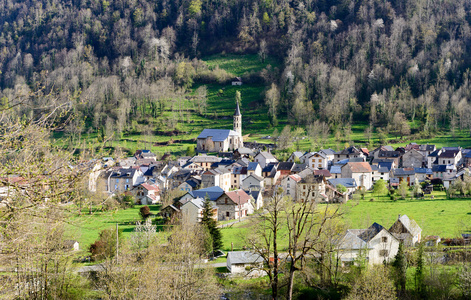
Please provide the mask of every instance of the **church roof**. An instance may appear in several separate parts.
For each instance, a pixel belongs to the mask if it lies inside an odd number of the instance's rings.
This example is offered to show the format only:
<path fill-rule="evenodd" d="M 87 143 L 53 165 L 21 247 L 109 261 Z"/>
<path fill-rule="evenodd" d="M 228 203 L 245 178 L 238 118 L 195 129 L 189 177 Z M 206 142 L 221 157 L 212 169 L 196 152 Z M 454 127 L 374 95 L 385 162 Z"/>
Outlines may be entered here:
<path fill-rule="evenodd" d="M 241 115 L 239 105 L 239 103 L 237 102 L 235 111 L 234 116 L 240 116 Z"/>
<path fill-rule="evenodd" d="M 226 129 L 204 129 L 200 134 L 197 139 L 205 139 L 212 136 L 212 140 L 216 142 L 220 142 L 224 141 L 230 136 L 236 136 L 240 135 L 236 132 L 232 130 Z"/>

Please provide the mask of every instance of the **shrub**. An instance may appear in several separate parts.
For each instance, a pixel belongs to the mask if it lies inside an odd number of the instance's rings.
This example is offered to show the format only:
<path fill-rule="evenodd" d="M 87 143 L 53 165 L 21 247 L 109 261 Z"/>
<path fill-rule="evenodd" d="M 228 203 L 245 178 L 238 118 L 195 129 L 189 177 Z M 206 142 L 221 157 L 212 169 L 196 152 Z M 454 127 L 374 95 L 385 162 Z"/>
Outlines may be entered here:
<path fill-rule="evenodd" d="M 140 212 L 139 212 L 141 217 L 144 221 L 149 217 L 152 215 L 152 214 L 149 207 L 147 205 L 145 206 L 144 206 L 140 208 Z"/>

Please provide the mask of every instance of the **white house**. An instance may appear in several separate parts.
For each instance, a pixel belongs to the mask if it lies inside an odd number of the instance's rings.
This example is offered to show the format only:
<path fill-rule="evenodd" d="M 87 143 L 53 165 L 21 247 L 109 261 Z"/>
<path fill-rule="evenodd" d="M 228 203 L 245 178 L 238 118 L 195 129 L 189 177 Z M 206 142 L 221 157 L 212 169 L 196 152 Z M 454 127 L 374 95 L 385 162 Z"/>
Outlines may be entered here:
<path fill-rule="evenodd" d="M 206 201 L 202 198 L 195 198 L 197 199 L 192 199 L 186 202 L 180 207 L 180 211 L 183 219 L 192 224 L 200 223 L 203 216 L 202 211 L 203 213 L 204 201 Z M 216 220 L 217 217 L 217 212 L 218 208 L 215 206 L 214 202 L 211 201 L 211 202 L 213 209 L 213 215 Z"/>
<path fill-rule="evenodd" d="M 320 169 L 327 169 L 329 161 L 325 155 L 319 152 L 315 152 L 307 158 L 306 162 L 309 167 L 313 169 L 315 168 Z"/>
<path fill-rule="evenodd" d="M 341 167 L 342 174 L 342 178 L 354 178 L 360 188 L 369 189 L 372 187 L 372 170 L 370 164 L 366 162 L 349 162 Z"/>
<path fill-rule="evenodd" d="M 400 241 L 382 226 L 376 223 L 375 223 L 367 229 L 349 229 L 340 241 L 337 250 L 337 255 L 342 262 L 351 264 L 363 259 L 364 259 L 371 265 L 387 263 L 392 261 L 396 255 L 399 247 Z"/>
<path fill-rule="evenodd" d="M 262 268 L 264 259 L 258 254 L 248 251 L 238 251 L 236 252 L 229 252 L 227 255 L 227 270 L 233 274 L 248 274 L 252 271 L 255 271 L 258 268 Z M 254 268 L 255 270 L 250 270 Z"/>

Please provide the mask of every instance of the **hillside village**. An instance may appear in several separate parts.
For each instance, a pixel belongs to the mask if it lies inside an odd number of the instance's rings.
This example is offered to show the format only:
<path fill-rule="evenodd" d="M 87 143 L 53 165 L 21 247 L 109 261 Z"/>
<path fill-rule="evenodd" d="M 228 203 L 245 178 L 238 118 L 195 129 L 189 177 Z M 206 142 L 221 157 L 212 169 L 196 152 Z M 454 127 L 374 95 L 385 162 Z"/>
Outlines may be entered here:
<path fill-rule="evenodd" d="M 261 209 L 277 193 L 288 196 L 294 201 L 314 201 L 324 203 L 346 203 L 354 193 L 371 190 L 380 179 L 390 190 L 398 189 L 401 184 L 410 187 L 421 185 L 419 197 L 431 193 L 434 188 L 447 189 L 458 179 L 463 179 L 471 164 L 471 150 L 458 147 L 445 147 L 438 149 L 433 145 L 422 145 L 411 143 L 404 147 L 381 146 L 374 149 L 361 148 L 353 146 L 337 151 L 329 148 L 313 152 L 293 152 L 286 161 L 279 161 L 269 148 L 242 142 L 242 117 L 238 103 L 234 115 L 234 129 L 204 129 L 198 137 L 195 156 L 183 156 L 171 161 L 164 157 L 160 160 L 149 150 L 139 150 L 131 157 L 115 161 L 111 156 L 95 162 L 89 181 L 89 190 L 94 191 L 101 189 L 109 195 L 130 195 L 138 205 L 162 204 L 160 215 L 170 219 L 177 215 L 184 215 L 193 223 L 201 222 L 204 199 L 209 199 L 212 204 L 215 218 L 219 221 L 240 220 Z M 397 220 L 407 228 L 394 231 L 395 225 L 389 231 L 376 223 L 366 230 L 348 230 L 340 247 L 350 251 L 345 260 L 351 259 L 355 248 L 359 251 L 375 238 L 394 243 L 389 257 L 393 257 L 400 241 L 408 240 L 408 245 L 413 245 L 421 239 L 421 229 L 417 223 L 406 216 L 399 216 Z M 161 196 L 170 191 L 177 191 L 177 197 L 166 203 Z M 411 235 L 405 239 L 404 233 Z M 380 263 L 380 259 L 370 261 Z"/>

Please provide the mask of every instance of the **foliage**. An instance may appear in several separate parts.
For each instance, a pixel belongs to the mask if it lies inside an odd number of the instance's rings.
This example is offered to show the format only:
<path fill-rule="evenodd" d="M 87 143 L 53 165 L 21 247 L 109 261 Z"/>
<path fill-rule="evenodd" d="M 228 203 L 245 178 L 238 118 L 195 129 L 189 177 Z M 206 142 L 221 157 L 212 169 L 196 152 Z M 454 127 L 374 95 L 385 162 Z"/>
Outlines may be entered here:
<path fill-rule="evenodd" d="M 404 251 L 404 246 L 402 242 L 399 245 L 398 251 L 392 263 L 393 273 L 393 277 L 395 281 L 396 289 L 398 293 L 399 298 L 405 295 L 406 290 L 407 274 L 407 262 L 406 257 Z"/>
<path fill-rule="evenodd" d="M 347 192 L 347 188 L 343 185 L 341 184 L 337 184 L 336 188 L 338 192 L 339 191 L 340 193 L 344 193 Z"/>
<path fill-rule="evenodd" d="M 424 251 L 424 244 L 423 242 L 419 244 L 419 245 L 416 257 L 416 267 L 414 279 L 415 279 L 415 285 L 416 291 L 421 298 L 425 298 L 426 293 L 425 276 L 425 268 L 424 264 L 425 264 L 423 255 Z"/>
<path fill-rule="evenodd" d="M 213 219 L 218 217 L 214 215 L 214 209 L 210 200 L 206 197 L 203 205 L 202 218 L 201 223 L 206 229 L 210 236 L 212 243 L 212 251 L 218 250 L 222 248 L 222 237 L 220 228 L 217 227 L 217 221 Z"/>
<path fill-rule="evenodd" d="M 374 193 L 377 195 L 384 195 L 386 193 L 387 189 L 386 186 L 386 182 L 382 179 L 380 179 L 376 181 L 373 187 Z"/>
<path fill-rule="evenodd" d="M 116 232 L 116 229 L 110 228 L 109 229 L 105 229 L 101 231 L 99 235 L 99 239 L 94 242 L 96 243 L 91 244 L 89 250 L 94 260 L 100 260 L 115 257 L 117 248 L 117 242 L 119 243 L 121 236 L 121 231 Z"/>
<path fill-rule="evenodd" d="M 369 269 L 364 273 L 360 276 L 353 286 L 351 291 L 346 299 L 352 300 L 361 299 L 396 299 L 394 284 L 391 280 L 389 276 L 389 269 L 385 266 L 379 265 L 373 267 Z"/>
<path fill-rule="evenodd" d="M 139 209 L 139 213 L 142 219 L 143 220 L 145 221 L 146 219 L 152 215 L 152 214 L 149 207 L 146 205 L 144 206 L 143 206 Z"/>
<path fill-rule="evenodd" d="M 409 192 L 409 188 L 408 184 L 406 180 L 403 180 L 399 185 L 399 186 L 397 190 L 398 193 L 401 197 L 401 199 L 406 199 L 408 196 Z"/>

